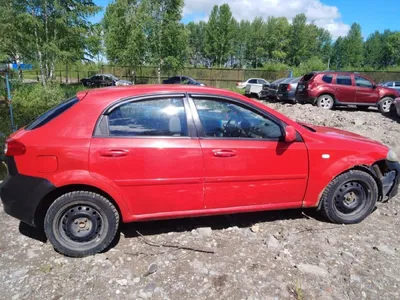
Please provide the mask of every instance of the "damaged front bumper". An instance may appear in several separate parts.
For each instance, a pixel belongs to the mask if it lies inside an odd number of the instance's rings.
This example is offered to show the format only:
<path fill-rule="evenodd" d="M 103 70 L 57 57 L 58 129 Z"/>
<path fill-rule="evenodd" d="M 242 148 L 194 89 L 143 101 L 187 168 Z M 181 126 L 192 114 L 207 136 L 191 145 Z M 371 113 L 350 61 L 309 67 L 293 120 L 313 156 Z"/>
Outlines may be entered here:
<path fill-rule="evenodd" d="M 381 164 L 377 164 L 373 166 L 373 170 L 380 181 L 381 185 L 383 200 L 388 200 L 392 198 L 397 195 L 400 182 L 400 162 L 393 162 L 385 160 Z M 384 198 L 387 197 L 387 199 Z"/>

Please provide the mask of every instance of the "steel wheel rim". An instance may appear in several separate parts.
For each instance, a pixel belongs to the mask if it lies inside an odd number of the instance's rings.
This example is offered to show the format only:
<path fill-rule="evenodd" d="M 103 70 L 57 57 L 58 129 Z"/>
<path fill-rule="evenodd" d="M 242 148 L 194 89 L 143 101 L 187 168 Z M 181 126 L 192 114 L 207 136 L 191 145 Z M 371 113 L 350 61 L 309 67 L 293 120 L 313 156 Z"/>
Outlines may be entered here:
<path fill-rule="evenodd" d="M 332 103 L 330 98 L 326 97 L 322 97 L 324 98 L 321 98 L 320 103 L 320 107 L 325 109 L 330 108 Z"/>
<path fill-rule="evenodd" d="M 64 207 L 55 215 L 54 233 L 60 243 L 67 247 L 74 248 L 81 250 L 89 249 L 101 242 L 105 235 L 108 224 L 106 217 L 96 206 L 88 204 L 74 203 Z"/>
<path fill-rule="evenodd" d="M 362 213 L 366 208 L 371 197 L 370 189 L 366 183 L 359 181 L 352 180 L 342 184 L 335 192 L 334 197 L 334 208 L 340 215 L 345 216 L 356 216 Z"/>

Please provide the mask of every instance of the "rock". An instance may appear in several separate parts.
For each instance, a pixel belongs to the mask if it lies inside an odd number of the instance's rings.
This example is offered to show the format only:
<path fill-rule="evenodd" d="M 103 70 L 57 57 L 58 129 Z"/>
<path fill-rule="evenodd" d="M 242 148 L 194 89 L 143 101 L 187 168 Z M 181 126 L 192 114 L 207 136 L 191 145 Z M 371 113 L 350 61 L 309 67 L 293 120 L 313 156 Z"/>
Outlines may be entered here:
<path fill-rule="evenodd" d="M 144 275 L 144 276 L 148 276 L 154 273 L 158 270 L 158 265 L 155 263 L 153 263 L 148 266 L 148 270 Z"/>
<path fill-rule="evenodd" d="M 104 254 L 102 253 L 103 254 L 99 254 L 95 255 L 94 260 L 95 263 L 102 263 L 109 258 Z"/>
<path fill-rule="evenodd" d="M 360 119 L 356 119 L 353 121 L 356 126 L 362 126 L 364 123 L 364 121 Z"/>
<path fill-rule="evenodd" d="M 157 287 L 155 283 L 150 283 L 145 287 L 144 291 L 148 293 L 150 292 L 151 293 L 155 292 L 154 291 Z"/>
<path fill-rule="evenodd" d="M 234 227 L 229 227 L 225 230 L 230 231 L 234 231 L 239 230 L 239 227 L 237 226 L 232 226 Z"/>
<path fill-rule="evenodd" d="M 21 295 L 19 294 L 15 294 L 14 297 L 13 295 L 11 299 L 13 300 L 17 300 L 21 298 Z"/>
<path fill-rule="evenodd" d="M 192 264 L 193 267 L 195 272 L 198 273 L 203 274 L 207 274 L 209 273 L 208 269 L 204 266 L 204 264 L 196 259 L 195 259 Z"/>
<path fill-rule="evenodd" d="M 315 265 L 307 264 L 301 264 L 303 263 L 299 264 L 298 263 L 297 267 L 301 272 L 310 274 L 318 276 L 324 277 L 328 276 L 328 271 L 325 269 L 321 267 Z"/>
<path fill-rule="evenodd" d="M 255 225 L 251 226 L 250 230 L 254 233 L 258 233 L 260 230 L 260 228 L 258 224 L 253 224 Z"/>
<path fill-rule="evenodd" d="M 199 228 L 197 229 L 197 233 L 201 236 L 211 236 L 212 234 L 212 229 L 209 227 L 205 227 L 203 228 Z"/>
<path fill-rule="evenodd" d="M 350 281 L 351 283 L 355 283 L 355 282 L 359 283 L 361 282 L 361 278 L 357 275 L 355 274 L 351 274 L 350 277 Z"/>
<path fill-rule="evenodd" d="M 59 265 L 63 265 L 68 263 L 68 260 L 66 258 L 62 257 L 60 258 L 56 258 L 54 261 L 54 263 Z"/>
<path fill-rule="evenodd" d="M 140 277 L 137 277 L 133 279 L 133 283 L 135 283 L 135 284 L 140 282 Z"/>
<path fill-rule="evenodd" d="M 120 279 L 115 281 L 117 282 L 117 283 L 122 286 L 126 286 L 128 283 L 129 282 L 125 279 Z"/>
<path fill-rule="evenodd" d="M 116 294 L 120 294 L 120 290 L 116 290 Z"/>
<path fill-rule="evenodd" d="M 395 255 L 395 250 L 391 248 L 386 245 L 379 245 L 374 247 L 373 248 L 373 249 L 384 253 L 390 255 Z"/>
<path fill-rule="evenodd" d="M 269 234 L 267 238 L 266 244 L 267 244 L 268 249 L 276 249 L 280 247 L 280 243 L 279 242 L 273 235 Z"/>

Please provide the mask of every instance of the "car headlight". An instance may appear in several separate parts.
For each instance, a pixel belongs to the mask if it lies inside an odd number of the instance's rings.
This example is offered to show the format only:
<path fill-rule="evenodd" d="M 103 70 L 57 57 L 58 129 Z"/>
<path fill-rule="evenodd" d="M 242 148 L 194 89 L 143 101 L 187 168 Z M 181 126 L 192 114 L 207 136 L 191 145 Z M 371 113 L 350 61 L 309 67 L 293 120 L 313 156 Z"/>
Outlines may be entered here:
<path fill-rule="evenodd" d="M 386 159 L 387 160 L 391 162 L 397 162 L 398 160 L 398 159 L 397 155 L 395 151 L 391 149 L 389 149 Z"/>

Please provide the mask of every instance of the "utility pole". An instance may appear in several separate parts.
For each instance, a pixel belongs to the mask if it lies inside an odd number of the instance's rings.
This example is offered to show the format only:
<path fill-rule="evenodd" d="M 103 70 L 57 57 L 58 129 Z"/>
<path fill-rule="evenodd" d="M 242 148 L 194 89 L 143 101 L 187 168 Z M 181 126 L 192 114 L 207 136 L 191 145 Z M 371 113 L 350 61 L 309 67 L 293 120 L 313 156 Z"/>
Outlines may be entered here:
<path fill-rule="evenodd" d="M 6 100 L 8 104 L 10 113 L 11 128 L 13 132 L 17 129 L 15 128 L 14 123 L 14 119 L 12 105 L 11 88 L 9 78 L 9 72 L 8 68 L 9 68 L 5 63 L 4 67 L 3 69 L 1 65 L 0 68 L 0 72 L 4 72 L 5 78 L 5 82 L 7 94 L 7 96 Z"/>

